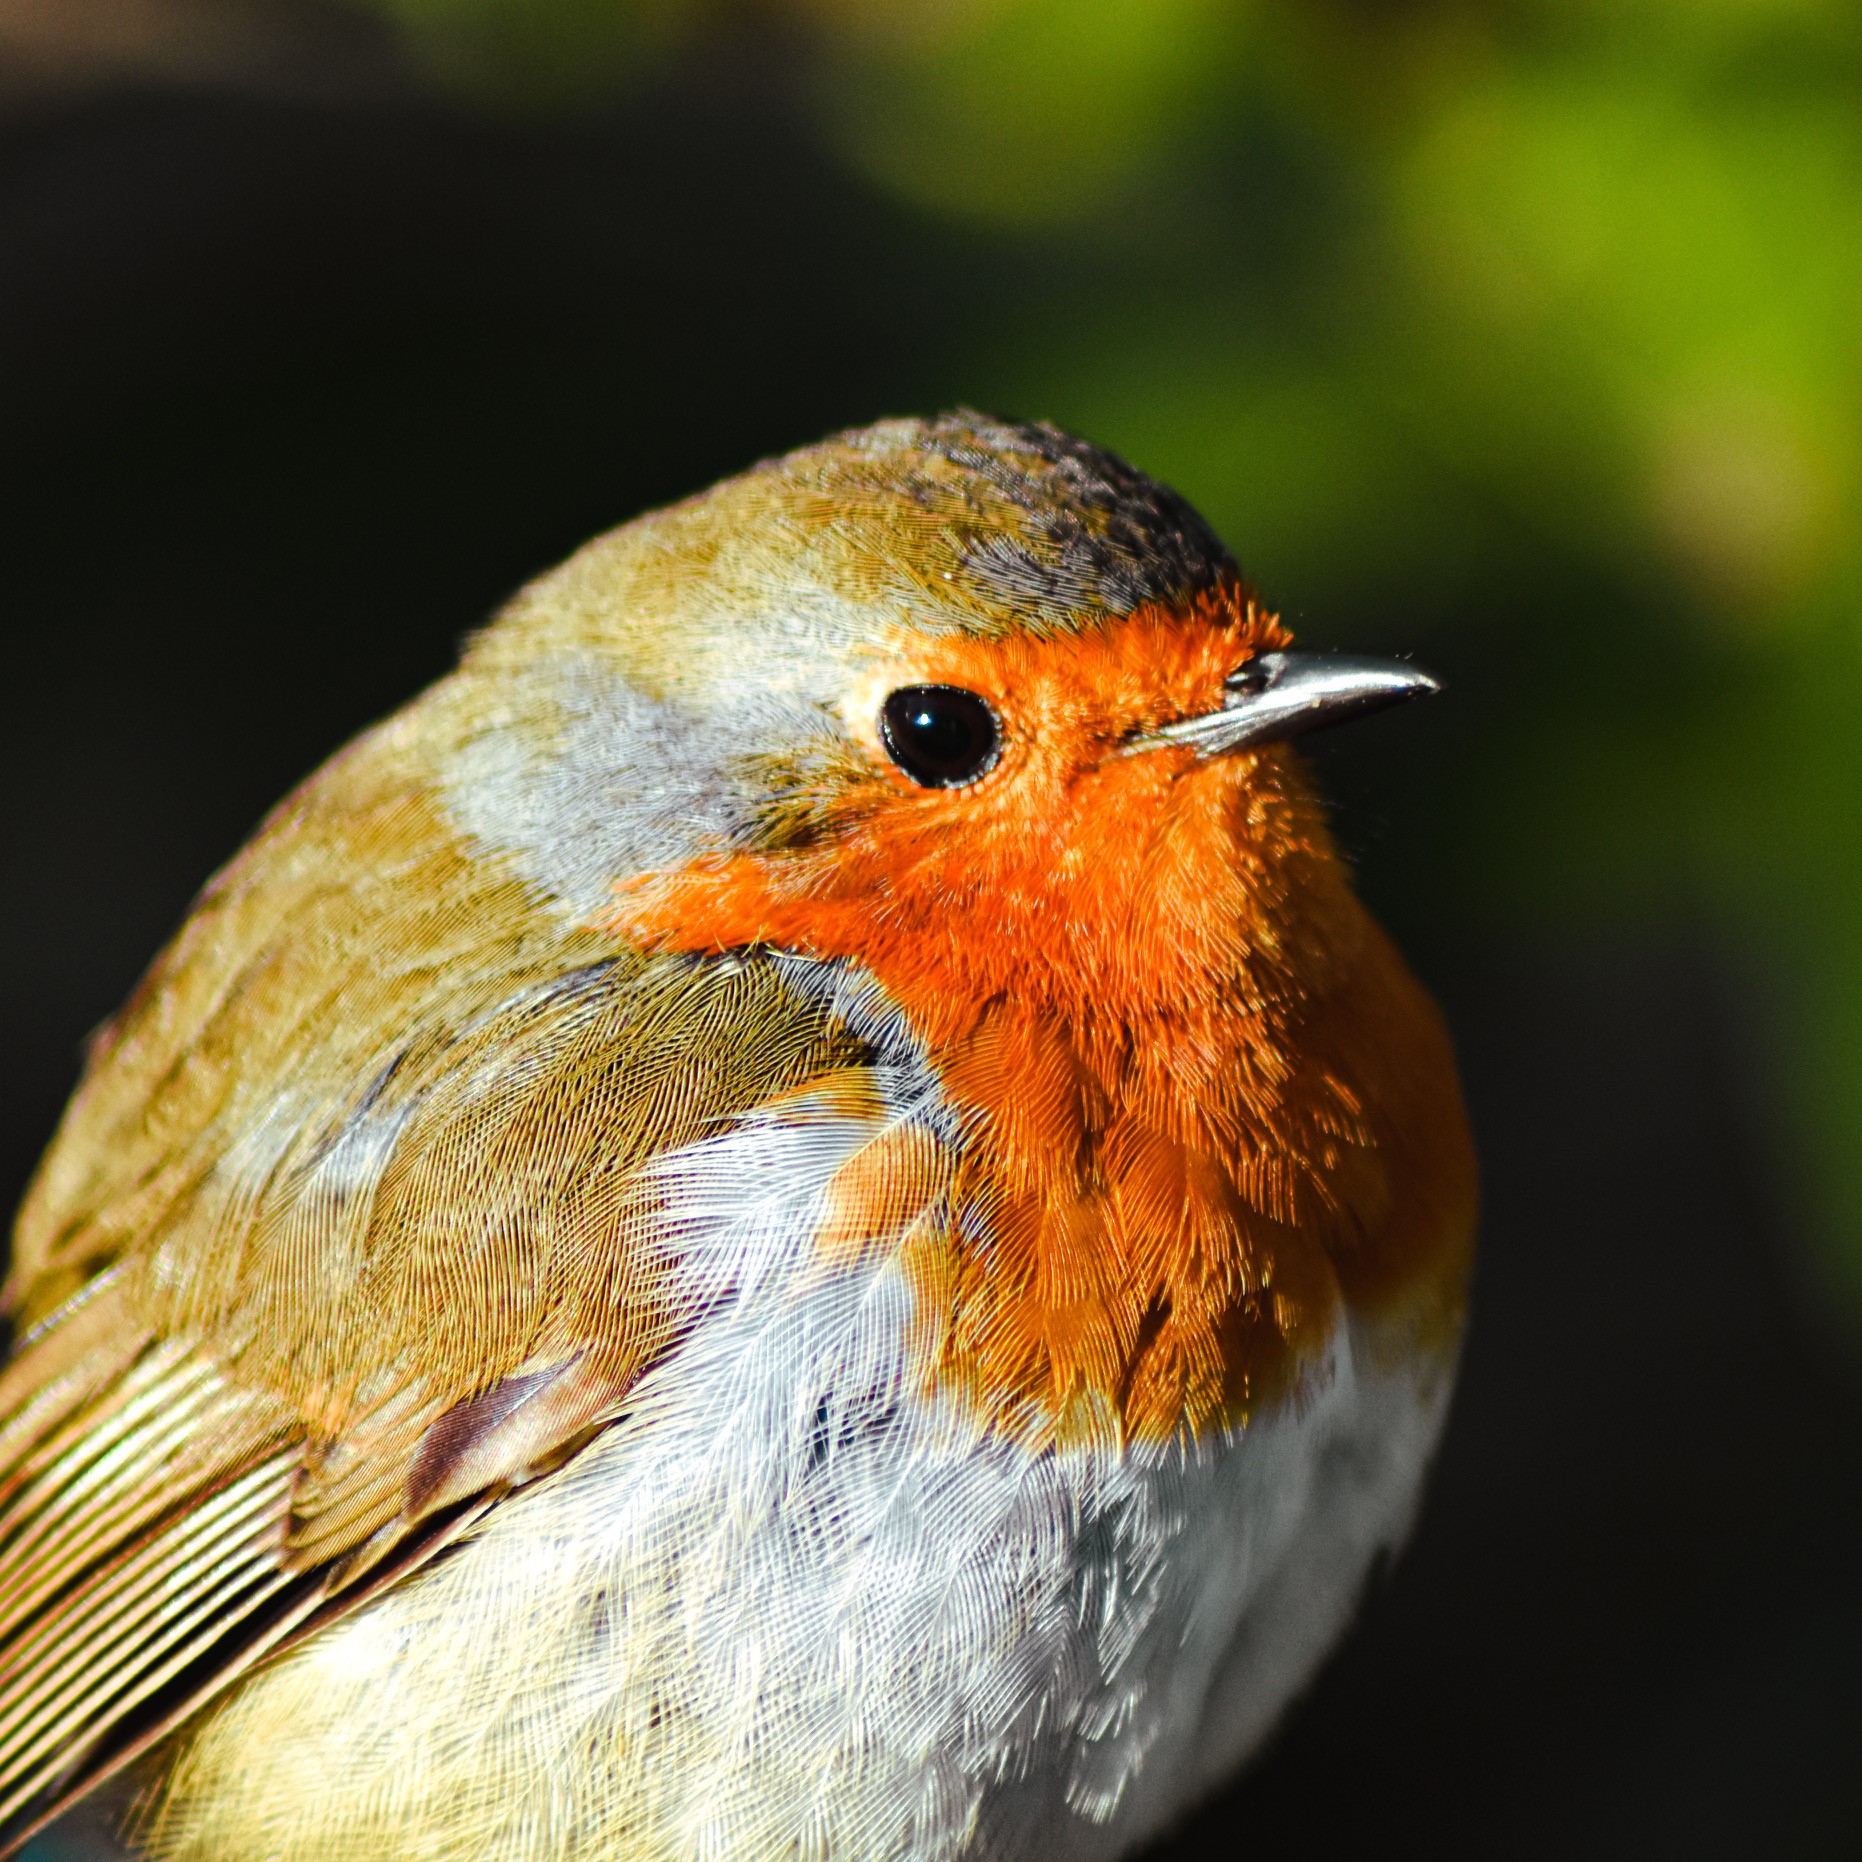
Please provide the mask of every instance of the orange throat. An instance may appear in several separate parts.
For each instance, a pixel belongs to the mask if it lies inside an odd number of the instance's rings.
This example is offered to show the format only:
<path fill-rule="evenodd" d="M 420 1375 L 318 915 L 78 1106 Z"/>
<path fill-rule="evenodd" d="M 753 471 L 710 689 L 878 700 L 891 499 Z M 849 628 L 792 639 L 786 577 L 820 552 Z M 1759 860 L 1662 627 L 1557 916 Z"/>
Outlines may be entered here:
<path fill-rule="evenodd" d="M 990 794 L 946 790 L 866 799 L 812 843 L 623 881 L 612 929 L 655 949 L 715 950 L 764 945 L 858 962 L 885 988 L 915 1030 L 966 1130 L 958 1154 L 902 1138 L 879 1140 L 842 1173 L 837 1234 L 906 1236 L 906 1261 L 932 1327 L 926 1375 L 1017 1435 L 1068 1445 L 1158 1441 L 1235 1425 L 1317 1373 L 1344 1311 L 1414 1349 L 1445 1354 L 1457 1336 L 1473 1219 L 1473 1168 L 1452 1060 L 1435 1010 L 1352 894 L 1296 760 L 1282 749 L 1206 761 L 1174 748 L 1135 755 L 1067 739 L 1066 719 L 1105 716 L 1149 672 L 1146 709 L 1208 707 L 1237 654 L 1233 634 L 1142 615 L 1089 641 L 948 642 L 935 677 L 1013 692 L 1047 727 L 1007 746 Z M 1160 659 L 1176 685 L 1152 699 Z"/>

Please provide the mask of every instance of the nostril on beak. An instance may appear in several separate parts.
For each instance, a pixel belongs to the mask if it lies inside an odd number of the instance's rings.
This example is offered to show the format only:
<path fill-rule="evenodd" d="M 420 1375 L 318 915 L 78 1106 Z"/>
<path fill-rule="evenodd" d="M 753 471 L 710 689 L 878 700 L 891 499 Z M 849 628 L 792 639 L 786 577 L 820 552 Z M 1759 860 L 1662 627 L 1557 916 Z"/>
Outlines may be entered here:
<path fill-rule="evenodd" d="M 1239 697 L 1256 695 L 1266 690 L 1273 682 L 1275 674 L 1273 655 L 1258 654 L 1244 662 L 1226 677 L 1223 688 L 1229 695 Z"/>

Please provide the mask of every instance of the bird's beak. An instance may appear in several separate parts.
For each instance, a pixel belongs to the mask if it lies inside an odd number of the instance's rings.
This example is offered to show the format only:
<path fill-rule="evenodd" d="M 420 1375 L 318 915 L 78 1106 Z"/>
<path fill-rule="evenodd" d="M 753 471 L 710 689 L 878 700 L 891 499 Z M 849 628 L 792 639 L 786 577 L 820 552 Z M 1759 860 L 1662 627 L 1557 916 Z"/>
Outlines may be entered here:
<path fill-rule="evenodd" d="M 1287 739 L 1365 715 L 1405 700 L 1440 690 L 1438 680 L 1401 661 L 1336 654 L 1272 651 L 1254 655 L 1226 679 L 1224 704 L 1218 710 L 1174 722 L 1131 742 L 1129 750 L 1140 751 L 1187 743 L 1207 757 Z"/>

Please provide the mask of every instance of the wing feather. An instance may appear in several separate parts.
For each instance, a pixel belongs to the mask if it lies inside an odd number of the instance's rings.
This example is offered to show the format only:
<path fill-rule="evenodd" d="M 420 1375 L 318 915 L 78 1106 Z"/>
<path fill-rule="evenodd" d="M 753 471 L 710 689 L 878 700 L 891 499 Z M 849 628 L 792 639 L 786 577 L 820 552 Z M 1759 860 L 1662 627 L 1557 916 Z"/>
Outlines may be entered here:
<path fill-rule="evenodd" d="M 162 1197 L 158 1225 L 111 1260 L 0 1369 L 0 1855 L 172 1731 L 251 1667 L 362 1604 L 464 1535 L 509 1488 L 554 1469 L 618 1412 L 642 1365 L 674 1345 L 693 1314 L 681 1301 L 652 1158 L 857 1061 L 863 1048 L 820 997 L 797 990 L 770 962 L 595 966 L 524 987 L 448 1032 L 426 1031 L 399 1064 L 295 1099 L 297 1124 L 286 1130 L 273 1108 L 243 1153 L 264 1166 L 220 1194 L 208 1170 L 183 1197 Z M 62 1212 L 60 1229 L 116 1228 L 124 1204 Z M 132 1204 L 164 1169 L 158 1160 L 121 1194 Z M 69 1263 L 46 1251 L 53 1283 Z"/>
<path fill-rule="evenodd" d="M 167 1732 L 255 1662 L 360 1604 L 461 1536 L 503 1492 L 558 1465 L 616 1413 L 638 1372 L 685 1335 L 699 1295 L 682 1278 L 651 1164 L 826 1072 L 860 1065 L 870 1046 L 836 1007 L 830 972 L 763 957 L 652 957 L 580 923 L 462 835 L 433 777 L 479 728 L 439 695 L 352 746 L 289 800 L 209 890 L 121 1016 L 103 1035 L 21 1212 L 4 1311 L 31 1332 L 0 1376 L 0 1851 Z"/>
<path fill-rule="evenodd" d="M 211 1363 L 175 1342 L 153 1342 L 144 1335 L 133 1355 L 103 1347 L 101 1356 L 127 1362 L 76 1406 L 25 1402 L 41 1430 L 22 1429 L 19 1414 L 7 1419 L 13 1460 L 0 1477 L 0 1830 L 75 1768 L 129 1715 L 298 1578 L 279 1558 L 300 1451 L 280 1407 L 233 1389 Z M 62 1346 L 55 1333 L 36 1349 L 55 1352 Z"/>
<path fill-rule="evenodd" d="M 132 1595 L 96 1621 L 83 1619 L 84 1596 L 46 1615 L 31 1686 L 23 1690 L 0 1734 L 0 1775 L 9 1781 L 0 1816 L 8 1815 L 68 1762 L 73 1742 L 98 1738 L 272 1596 L 296 1580 L 276 1563 L 275 1536 L 292 1459 L 286 1454 L 260 1464 L 189 1515 L 185 1525 L 163 1533 L 105 1574 L 114 1588 L 126 1569 L 136 1572 Z"/>

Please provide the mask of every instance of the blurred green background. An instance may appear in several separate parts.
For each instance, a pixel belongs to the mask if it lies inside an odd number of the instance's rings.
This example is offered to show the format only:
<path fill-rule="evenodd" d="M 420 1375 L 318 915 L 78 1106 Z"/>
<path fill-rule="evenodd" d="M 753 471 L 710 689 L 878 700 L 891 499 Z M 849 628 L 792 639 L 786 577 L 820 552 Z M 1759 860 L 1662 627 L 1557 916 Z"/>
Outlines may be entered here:
<path fill-rule="evenodd" d="M 1265 1761 L 1163 1851 L 1175 1862 L 1295 1848 L 1301 1856 L 1848 1858 L 1862 1851 L 1862 275 L 1862 6 L 1815 0 L 0 0 L 0 610 L 11 701 L 0 743 L 0 1173 L 16 1195 L 72 1086 L 82 1035 L 118 1003 L 207 874 L 308 767 L 447 667 L 459 635 L 589 534 L 834 427 L 962 402 L 1073 427 L 1189 493 L 1306 643 L 1406 651 L 1446 677 L 1447 697 L 1312 744 L 1364 891 L 1444 1002 L 1461 1052 L 1486 1181 L 1483 1250 L 1461 1387 L 1416 1541 Z M 114 1854 L 82 1818 L 34 1846 L 34 1862 Z"/>

